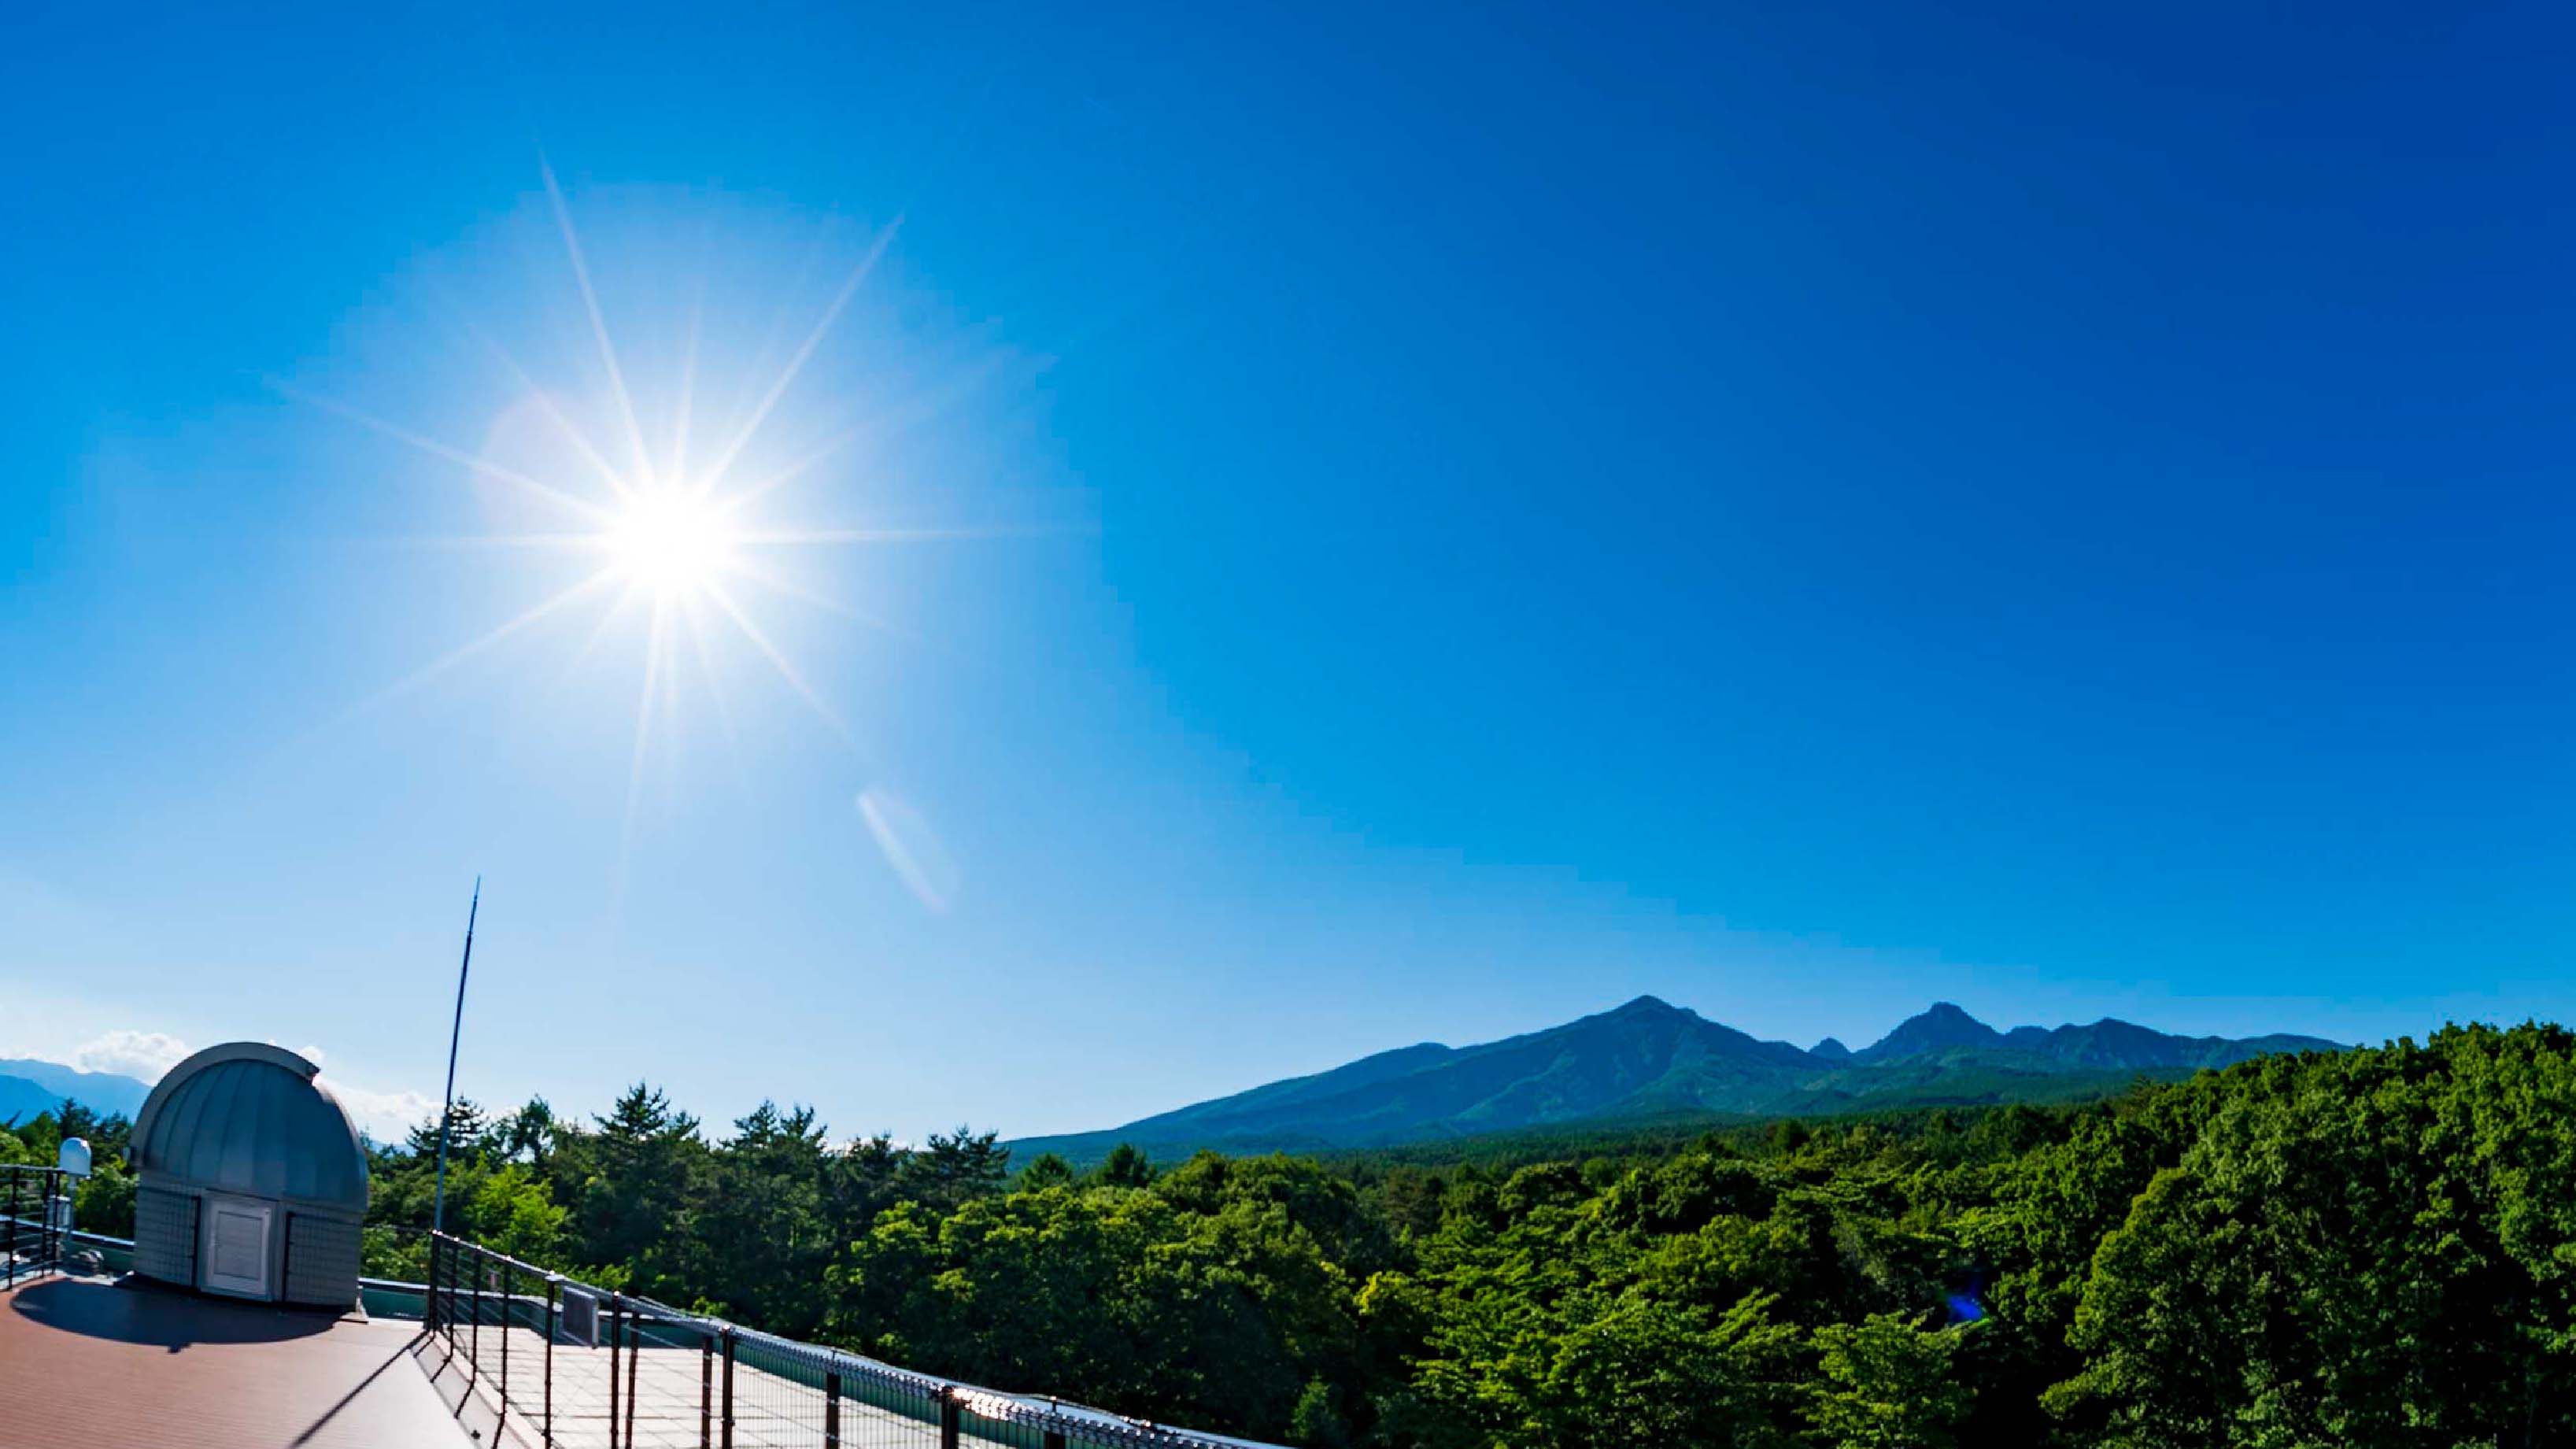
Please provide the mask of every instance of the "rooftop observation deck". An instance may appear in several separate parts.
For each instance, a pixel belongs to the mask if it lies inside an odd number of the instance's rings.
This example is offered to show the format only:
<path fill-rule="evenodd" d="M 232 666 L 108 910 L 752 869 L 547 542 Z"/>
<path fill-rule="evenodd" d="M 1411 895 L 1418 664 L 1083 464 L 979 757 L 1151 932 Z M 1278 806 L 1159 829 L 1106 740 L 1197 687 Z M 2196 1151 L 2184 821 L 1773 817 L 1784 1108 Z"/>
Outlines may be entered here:
<path fill-rule="evenodd" d="M 360 1279 L 362 1305 L 339 1311 L 218 1297 L 107 1269 L 134 1261 L 134 1243 L 71 1231 L 59 1221 L 60 1194 L 50 1189 L 44 1214 L 0 1216 L 0 1444 L 221 1449 L 827 1449 L 1276 1449 L 1268 1445 L 1113 1415 L 1048 1397 L 997 1392 L 594 1288 L 443 1233 L 431 1236 L 427 1284 Z"/>
<path fill-rule="evenodd" d="M 29 1280 L 0 1296 L 0 1440 L 86 1449 L 92 1446 L 162 1446 L 166 1449 L 474 1449 L 473 1429 L 436 1388 L 415 1351 L 431 1342 L 417 1324 L 231 1302 L 118 1284 L 101 1278 L 51 1276 Z"/>
<path fill-rule="evenodd" d="M 970 1411 L 925 1416 L 901 1400 L 867 1403 L 854 1383 L 817 1398 L 823 1380 L 797 1363 L 735 1360 L 728 1385 L 705 1347 L 636 1335 L 622 1354 L 575 1343 L 498 1310 L 440 1333 L 414 1321 L 237 1302 L 103 1276 L 46 1276 L 0 1292 L 0 1443 L 199 1449 L 717 1449 L 1228 1449 L 1245 1441 L 1148 1431 L 1107 1419 L 1080 1427 L 1018 1425 Z"/>

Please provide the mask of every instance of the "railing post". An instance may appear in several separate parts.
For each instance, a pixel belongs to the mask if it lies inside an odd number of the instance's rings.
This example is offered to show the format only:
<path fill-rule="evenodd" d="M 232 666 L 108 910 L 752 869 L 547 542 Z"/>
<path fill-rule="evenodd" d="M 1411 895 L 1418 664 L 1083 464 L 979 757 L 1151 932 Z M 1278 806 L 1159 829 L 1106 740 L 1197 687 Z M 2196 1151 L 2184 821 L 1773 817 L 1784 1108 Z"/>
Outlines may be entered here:
<path fill-rule="evenodd" d="M 428 1249 L 424 1267 L 424 1331 L 433 1334 L 441 1332 L 438 1310 L 438 1282 L 439 1250 L 437 1238 L 433 1235 L 428 1242 Z"/>
<path fill-rule="evenodd" d="M 732 1327 L 728 1324 L 722 1331 L 722 1355 L 723 1359 L 721 1433 L 720 1449 L 734 1449 L 734 1372 L 736 1353 L 736 1336 Z"/>
<path fill-rule="evenodd" d="M 474 1377 L 479 1379 L 479 1335 L 482 1295 L 482 1268 L 478 1259 L 469 1257 L 469 1291 L 472 1316 L 468 1346 L 469 1366 Z"/>
<path fill-rule="evenodd" d="M 712 1409 L 714 1346 L 713 1340 L 701 1332 L 701 1430 L 700 1449 L 712 1449 Z"/>
<path fill-rule="evenodd" d="M 606 1335 L 609 1342 L 609 1414 L 608 1425 L 610 1449 L 614 1449 L 618 1441 L 618 1427 L 621 1421 L 620 1404 L 618 1321 L 619 1298 L 614 1293 L 607 1296 L 608 1320 Z"/>
<path fill-rule="evenodd" d="M 505 1418 L 509 1404 L 509 1377 L 511 1322 L 515 1296 L 515 1264 L 504 1262 L 501 1304 L 501 1400 Z"/>
<path fill-rule="evenodd" d="M 544 1363 L 544 1405 L 543 1442 L 546 1449 L 552 1449 L 552 1386 L 551 1367 L 559 1306 L 560 1278 L 550 1274 L 548 1281 L 548 1295 L 544 1325 L 546 1336 Z"/>
<path fill-rule="evenodd" d="M 837 1371 L 826 1371 L 824 1391 L 826 1395 L 824 1449 L 840 1449 L 840 1377 Z"/>
<path fill-rule="evenodd" d="M 629 1331 L 633 1335 L 627 1346 L 627 1384 L 625 1434 L 626 1449 L 633 1449 L 634 1421 L 637 1410 L 637 1373 L 640 1362 L 641 1339 L 640 1314 L 630 1309 L 628 1320 Z"/>
<path fill-rule="evenodd" d="M 17 1263 L 19 1224 L 19 1183 L 21 1174 L 11 1171 L 6 1174 L 9 1186 L 6 1251 L 6 1280 L 9 1287 L 14 1287 Z"/>
<path fill-rule="evenodd" d="M 940 1437 L 941 1449 L 959 1449 L 961 1429 L 961 1410 L 955 1386 L 945 1386 L 940 1391 Z"/>

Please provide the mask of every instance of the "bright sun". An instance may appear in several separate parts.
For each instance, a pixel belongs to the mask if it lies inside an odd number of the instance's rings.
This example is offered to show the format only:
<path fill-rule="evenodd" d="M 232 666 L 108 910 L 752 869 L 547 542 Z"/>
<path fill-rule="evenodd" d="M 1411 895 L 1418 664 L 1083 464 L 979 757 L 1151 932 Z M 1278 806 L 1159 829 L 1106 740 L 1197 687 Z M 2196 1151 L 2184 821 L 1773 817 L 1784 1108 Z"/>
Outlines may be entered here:
<path fill-rule="evenodd" d="M 968 385 L 986 369 L 978 362 L 917 396 L 890 396 L 883 411 L 855 412 L 871 395 L 849 387 L 795 428 L 770 427 L 803 374 L 893 239 L 896 225 L 880 227 L 793 350 L 784 309 L 751 359 L 765 378 L 736 376 L 731 345 L 757 334 L 758 322 L 738 315 L 746 305 L 790 300 L 744 289 L 714 310 L 712 375 L 733 398 L 720 431 L 708 432 L 701 412 L 701 331 L 707 291 L 703 275 L 685 317 L 661 316 L 655 333 L 678 342 L 676 366 L 641 375 L 616 349 L 570 210 L 552 172 L 542 166 L 545 194 L 598 359 L 594 370 L 567 370 L 547 387 L 469 317 L 463 326 L 486 345 L 509 397 L 480 449 L 459 446 L 280 381 L 276 387 L 506 491 L 518 506 L 500 516 L 525 525 L 440 542 L 564 553 L 543 570 L 558 586 L 523 609 L 376 693 L 366 704 L 390 698 L 576 609 L 597 614 L 578 659 L 586 659 L 618 620 L 641 621 L 640 669 L 617 870 L 620 891 L 655 748 L 674 756 L 682 736 L 677 704 L 685 665 L 717 709 L 726 745 L 738 748 L 724 693 L 737 672 L 720 668 L 717 649 L 743 647 L 877 774 L 879 770 L 826 689 L 807 676 L 764 616 L 782 598 L 867 626 L 886 627 L 812 582 L 811 551 L 984 537 L 991 529 L 802 524 L 774 512 L 788 489 L 816 491 L 859 465 L 841 456 L 935 415 L 952 387 Z M 867 827 L 904 885 L 933 910 L 945 910 L 954 875 L 920 812 L 872 783 L 856 802 Z M 570 363 L 578 352 L 543 337 L 539 355 Z M 887 483 L 888 456 L 869 459 L 871 482 Z"/>
<path fill-rule="evenodd" d="M 495 531 L 452 542 L 564 551 L 585 565 L 559 574 L 560 588 L 378 693 L 379 700 L 409 689 L 567 611 L 600 605 L 585 656 L 618 618 L 645 618 L 623 840 L 633 839 L 651 748 L 672 728 L 683 657 L 693 660 L 719 711 L 724 709 L 713 649 L 745 645 L 842 742 L 857 751 L 860 742 L 831 700 L 769 631 L 762 605 L 780 596 L 868 625 L 875 621 L 807 582 L 789 550 L 876 546 L 972 536 L 979 531 L 782 525 L 761 501 L 790 487 L 811 488 L 871 433 L 859 418 L 816 416 L 794 442 L 755 446 L 893 238 L 893 226 L 881 228 L 798 343 L 767 379 L 737 378 L 739 401 L 720 434 L 698 430 L 701 308 L 664 322 L 681 343 L 673 375 L 632 393 L 633 366 L 618 355 L 563 194 L 548 170 L 544 188 L 598 356 L 599 391 L 570 380 L 550 391 L 488 336 L 483 339 L 512 386 L 506 435 L 497 421 L 483 451 L 459 447 L 334 400 L 278 387 L 542 507 L 525 531 Z M 937 909 L 943 893 L 920 860 L 922 827 L 879 800 L 867 821 L 907 886 Z M 730 357 L 719 349 L 713 376 L 725 378 Z M 552 425 L 550 434 L 521 425 L 538 418 Z M 713 335 L 732 338 L 740 325 L 722 324 Z"/>
<path fill-rule="evenodd" d="M 723 511 L 705 499 L 678 492 L 670 492 L 631 499 L 603 536 L 617 571 L 633 583 L 663 595 L 692 594 L 719 580 L 732 563 L 735 539 Z"/>

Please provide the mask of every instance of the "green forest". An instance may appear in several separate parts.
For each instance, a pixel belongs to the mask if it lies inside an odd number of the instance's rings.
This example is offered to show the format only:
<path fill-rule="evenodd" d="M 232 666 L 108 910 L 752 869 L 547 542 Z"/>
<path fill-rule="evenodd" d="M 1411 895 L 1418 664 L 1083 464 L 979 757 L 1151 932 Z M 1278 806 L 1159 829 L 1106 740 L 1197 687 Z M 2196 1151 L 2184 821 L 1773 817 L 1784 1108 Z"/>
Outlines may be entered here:
<path fill-rule="evenodd" d="M 1305 1445 L 1440 1449 L 1720 1446 L 2522 1446 L 2576 1443 L 2576 1039 L 2560 1027 L 2447 1028 L 2424 1043 L 2259 1060 L 2075 1107 L 2003 1107 L 1548 1143 L 1546 1152 L 1441 1150 L 1441 1161 L 1217 1157 L 1156 1164 L 1130 1150 L 1081 1175 L 1053 1156 L 1012 1164 L 993 1138 L 961 1130 L 909 1149 L 883 1137 L 833 1142 L 810 1112 L 762 1108 L 714 1132 L 639 1085 L 604 1116 L 576 1124 L 535 1101 L 512 1113 L 460 1113 L 449 1186 L 452 1222 L 488 1245 L 598 1282 L 1003 1389 L 1047 1392 L 1158 1420 Z M 418 1279 L 430 1202 L 436 1126 L 376 1154 L 370 1272 Z M 103 1150 L 79 1208 L 85 1226 L 116 1233 L 132 1182 L 112 1161 L 123 1124 L 74 1116 Z M 50 1115 L 0 1137 L 0 1154 L 42 1161 L 63 1123 Z"/>

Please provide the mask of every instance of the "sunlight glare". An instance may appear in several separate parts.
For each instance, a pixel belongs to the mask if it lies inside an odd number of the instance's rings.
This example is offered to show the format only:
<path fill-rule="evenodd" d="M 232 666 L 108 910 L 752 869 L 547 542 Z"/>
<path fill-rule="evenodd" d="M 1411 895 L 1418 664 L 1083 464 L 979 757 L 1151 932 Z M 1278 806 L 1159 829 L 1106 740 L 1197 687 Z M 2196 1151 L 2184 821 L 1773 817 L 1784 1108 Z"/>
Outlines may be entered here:
<path fill-rule="evenodd" d="M 617 569 L 630 580 L 663 596 L 694 594 L 714 581 L 732 565 L 734 538 L 720 511 L 694 496 L 674 491 L 639 497 L 627 505 L 604 538 Z"/>
<path fill-rule="evenodd" d="M 496 245 L 468 250 L 458 267 L 501 299 L 538 299 L 566 284 L 579 302 L 572 335 L 495 333 L 469 304 L 480 292 L 433 282 L 450 326 L 508 396 L 475 450 L 281 378 L 272 387 L 464 473 L 487 497 L 484 526 L 440 545 L 527 551 L 554 592 L 363 703 L 361 709 L 406 692 L 584 605 L 600 609 L 566 666 L 567 677 L 644 616 L 614 892 L 621 896 L 655 756 L 674 761 L 683 737 L 677 701 L 684 673 L 704 686 L 739 776 L 743 766 L 721 653 L 730 646 L 760 664 L 858 759 L 870 754 L 831 696 L 833 680 L 809 678 L 764 605 L 785 599 L 913 642 L 921 640 L 811 582 L 814 552 L 980 537 L 1006 530 L 871 525 L 867 518 L 801 523 L 772 515 L 794 484 L 811 504 L 861 473 L 853 453 L 868 453 L 867 481 L 883 485 L 905 456 L 892 442 L 952 406 L 995 367 L 975 358 L 939 386 L 912 393 L 853 385 L 859 356 L 878 374 L 905 352 L 826 353 L 897 234 L 901 218 L 875 229 L 848 265 L 821 272 L 829 298 L 808 297 L 801 270 L 782 293 L 738 246 L 710 251 L 682 312 L 650 305 L 689 257 L 661 256 L 671 218 L 654 199 L 629 209 L 607 247 L 593 250 L 554 171 L 540 159 L 543 199 L 506 228 L 514 243 L 551 231 L 564 270 L 529 282 L 518 273 L 533 248 Z M 959 874 L 918 809 L 875 788 L 861 795 L 858 814 L 903 886 L 933 912 L 949 908 Z M 741 233 L 757 246 L 786 235 L 765 222 Z M 643 301 L 616 305 L 639 274 L 652 279 Z M 512 311 L 540 322 L 556 315 L 550 303 Z M 569 570 L 541 557 L 555 550 L 585 558 Z M 654 345 L 632 358 L 618 344 L 641 337 Z M 809 261 L 830 256 L 818 235 L 808 244 Z"/>

